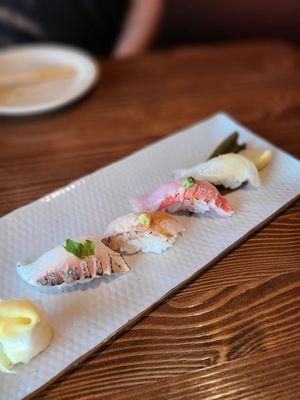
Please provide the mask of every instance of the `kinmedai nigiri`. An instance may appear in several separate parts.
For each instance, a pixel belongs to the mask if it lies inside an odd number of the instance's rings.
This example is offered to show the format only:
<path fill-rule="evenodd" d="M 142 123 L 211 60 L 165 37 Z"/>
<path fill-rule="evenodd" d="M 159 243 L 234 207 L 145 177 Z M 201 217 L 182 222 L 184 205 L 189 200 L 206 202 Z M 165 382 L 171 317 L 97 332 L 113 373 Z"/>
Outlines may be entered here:
<path fill-rule="evenodd" d="M 174 174 L 176 178 L 185 178 L 192 176 L 196 179 L 206 180 L 216 185 L 223 185 L 224 187 L 234 189 L 240 186 L 246 181 L 250 182 L 253 186 L 260 186 L 260 178 L 256 167 L 254 163 L 243 155 L 233 153 L 229 153 L 212 158 L 209 160 L 187 169 L 177 170 Z"/>
<path fill-rule="evenodd" d="M 218 214 L 222 216 L 229 216 L 233 214 L 233 209 L 225 197 L 221 196 L 216 187 L 208 182 L 202 181 L 190 177 L 183 180 L 175 180 L 164 184 L 149 194 L 130 200 L 135 211 L 143 211 L 141 210 L 151 211 L 164 210 L 173 213 L 183 211 L 187 211 L 195 213 L 203 213 L 210 210 L 214 210 Z"/>
<path fill-rule="evenodd" d="M 91 237 L 87 237 L 77 241 L 67 239 L 65 245 L 61 244 L 45 253 L 32 263 L 25 265 L 17 263 L 17 272 L 21 278 L 33 285 L 48 286 L 61 286 L 79 284 L 85 283 L 95 278 L 129 271 L 130 267 L 122 256 L 103 244 L 99 238 Z"/>
<path fill-rule="evenodd" d="M 112 222 L 110 224 L 105 232 L 103 242 L 112 249 L 127 254 L 131 254 L 139 252 L 147 253 L 151 252 L 159 254 L 173 245 L 178 237 L 184 230 L 183 226 L 172 216 L 163 212 L 144 212 L 140 213 L 131 213 L 118 218 Z"/>

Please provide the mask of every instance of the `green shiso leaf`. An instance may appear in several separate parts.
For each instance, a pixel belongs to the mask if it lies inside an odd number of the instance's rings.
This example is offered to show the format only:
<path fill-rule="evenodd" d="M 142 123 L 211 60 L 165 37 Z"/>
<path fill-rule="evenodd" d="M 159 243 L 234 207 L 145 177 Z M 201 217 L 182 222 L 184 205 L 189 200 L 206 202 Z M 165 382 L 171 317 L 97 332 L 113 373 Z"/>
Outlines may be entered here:
<path fill-rule="evenodd" d="M 77 257 L 81 259 L 82 259 L 89 256 L 94 255 L 95 244 L 91 241 L 87 240 L 83 243 L 77 242 L 73 240 L 69 239 L 66 240 L 66 245 L 64 246 L 65 250 L 73 254 Z"/>
<path fill-rule="evenodd" d="M 246 144 L 245 143 L 241 144 L 238 144 L 238 140 L 239 134 L 237 131 L 235 131 L 225 139 L 224 140 L 214 151 L 209 158 L 210 159 L 216 157 L 220 155 L 231 153 L 237 153 L 242 150 L 246 148 Z"/>

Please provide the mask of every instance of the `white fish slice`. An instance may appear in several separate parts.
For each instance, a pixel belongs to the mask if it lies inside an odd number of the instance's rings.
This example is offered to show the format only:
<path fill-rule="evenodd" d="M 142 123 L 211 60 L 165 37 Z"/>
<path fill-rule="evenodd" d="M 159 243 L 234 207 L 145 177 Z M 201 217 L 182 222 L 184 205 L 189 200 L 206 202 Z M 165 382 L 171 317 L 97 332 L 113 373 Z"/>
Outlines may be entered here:
<path fill-rule="evenodd" d="M 130 268 L 123 257 L 106 246 L 97 238 L 93 237 L 86 237 L 77 241 L 82 243 L 89 239 L 95 246 L 92 255 L 80 258 L 66 250 L 63 243 L 45 253 L 32 263 L 25 265 L 17 263 L 17 272 L 21 278 L 32 285 L 41 286 L 57 286 L 61 287 L 67 285 L 72 285 L 85 283 L 94 279 L 99 278 L 106 274 L 108 275 L 130 271 Z"/>
<path fill-rule="evenodd" d="M 104 235 L 103 242 L 112 249 L 127 254 L 131 254 L 139 252 L 148 253 L 150 252 L 159 254 L 171 247 L 175 242 L 177 238 L 184 230 L 183 226 L 172 216 L 164 212 L 158 211 L 154 212 L 131 213 L 116 219 L 109 225 Z"/>
<path fill-rule="evenodd" d="M 215 157 L 207 161 L 187 169 L 177 170 L 174 174 L 176 178 L 186 178 L 190 176 L 196 179 L 200 179 L 208 181 L 216 185 L 223 185 L 224 187 L 234 189 L 238 187 L 243 183 L 247 181 L 251 184 L 256 187 L 260 185 L 260 178 L 256 167 L 254 163 L 243 155 L 233 153 L 229 153 Z"/>

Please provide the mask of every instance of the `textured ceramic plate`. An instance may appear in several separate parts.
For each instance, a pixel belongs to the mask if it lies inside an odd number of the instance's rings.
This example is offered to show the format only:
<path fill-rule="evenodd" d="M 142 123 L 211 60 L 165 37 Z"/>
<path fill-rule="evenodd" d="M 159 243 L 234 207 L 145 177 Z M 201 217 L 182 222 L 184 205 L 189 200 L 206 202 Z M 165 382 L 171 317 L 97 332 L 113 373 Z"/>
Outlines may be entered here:
<path fill-rule="evenodd" d="M 50 45 L 27 45 L 17 46 L 0 51 L 0 75 L 1 79 L 0 92 L 0 115 L 20 115 L 31 114 L 53 110 L 70 103 L 74 101 L 86 93 L 95 83 L 99 74 L 98 66 L 88 54 L 78 49 L 64 46 Z M 36 78 L 30 78 L 31 74 L 35 72 L 39 73 Z M 14 83 L 6 84 L 13 78 L 19 78 Z"/>
<path fill-rule="evenodd" d="M 18 375 L 0 375 L 1 389 L 1 398 L 10 399 L 21 398 L 37 389 L 58 374 L 73 362 L 96 346 L 163 297 L 170 291 L 204 268 L 294 199 L 299 193 L 300 166 L 298 161 L 256 136 L 224 114 L 220 114 L 156 143 L 122 160 L 81 179 L 45 197 L 2 218 L 0 225 L 1 262 L 0 297 L 4 299 L 26 297 L 33 300 L 40 300 L 48 313 L 56 334 L 50 346 L 27 366 L 19 365 L 16 369 Z M 178 240 L 175 246 L 161 255 L 140 255 L 128 257 L 128 261 L 134 267 L 130 273 L 115 277 L 106 277 L 75 288 L 48 292 L 45 288 L 38 290 L 21 281 L 15 273 L 16 261 L 29 261 L 69 237 L 79 237 L 85 234 L 102 234 L 108 223 L 118 216 L 130 212 L 128 198 L 148 191 L 170 178 L 173 170 L 192 165 L 206 159 L 217 145 L 234 130 L 239 130 L 242 140 L 255 147 L 274 149 L 274 157 L 271 164 L 261 172 L 262 187 L 254 189 L 249 186 L 231 193 L 228 197 L 236 212 L 231 218 L 221 218 L 209 213 L 198 217 L 179 217 L 186 228 L 184 236 Z"/>

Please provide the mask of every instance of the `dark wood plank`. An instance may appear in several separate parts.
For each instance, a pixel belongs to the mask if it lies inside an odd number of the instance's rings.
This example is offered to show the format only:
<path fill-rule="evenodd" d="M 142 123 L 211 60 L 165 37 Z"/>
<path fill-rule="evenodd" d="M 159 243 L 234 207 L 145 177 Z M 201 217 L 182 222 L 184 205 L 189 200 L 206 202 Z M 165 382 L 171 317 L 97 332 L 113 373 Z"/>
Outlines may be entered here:
<path fill-rule="evenodd" d="M 124 334 L 45 390 L 37 398 L 52 399 L 94 398 L 137 399 L 180 399 L 199 398 L 258 399 L 297 398 L 299 391 L 294 372 L 299 365 L 299 328 L 300 201 L 204 274 L 176 294 Z M 146 55 L 133 60 L 118 62 L 107 60 L 103 61 L 103 77 L 96 89 L 84 100 L 62 111 L 43 116 L 18 119 L 0 118 L 0 214 L 4 214 L 110 162 L 114 161 L 158 139 L 195 122 L 219 110 L 225 110 L 263 136 L 296 156 L 300 156 L 300 101 L 300 53 L 298 47 L 278 42 L 253 42 L 228 45 L 203 46 L 199 48 L 179 49 Z"/>
<path fill-rule="evenodd" d="M 273 355 L 281 351 L 282 347 L 288 347 L 300 351 L 300 270 L 288 273 L 284 273 L 263 279 L 256 279 L 240 285 L 225 286 L 171 299 L 137 325 L 102 352 L 101 358 L 94 357 L 66 379 L 55 385 L 40 397 L 44 399 L 53 398 L 73 399 L 78 398 L 91 399 L 96 395 L 100 398 L 123 398 L 123 390 L 130 388 L 135 392 L 129 391 L 124 398 L 129 398 L 133 392 L 138 399 L 138 394 L 144 393 L 144 389 L 140 389 L 141 385 L 154 384 L 161 390 L 165 385 L 172 387 L 175 383 L 174 379 L 165 379 L 176 377 L 182 382 L 189 383 L 181 376 L 194 370 L 198 371 L 214 365 L 221 365 L 230 361 L 259 356 L 263 353 L 272 351 Z M 152 388 L 148 387 L 150 393 Z"/>
<path fill-rule="evenodd" d="M 219 399 L 250 400 L 255 400 L 259 399 L 268 400 L 280 400 L 284 399 L 295 400 L 299 400 L 300 386 L 299 374 L 300 364 L 300 352 L 295 352 L 288 346 L 282 346 L 279 351 L 272 351 L 252 357 L 236 360 L 208 368 L 198 371 L 182 374 L 175 378 L 161 381 L 153 384 L 140 387 L 134 391 L 130 390 L 122 391 L 115 395 L 99 396 L 101 389 L 97 392 L 94 387 L 86 394 L 81 398 L 86 399 L 95 398 L 121 400 L 137 399 L 152 400 L 177 400 L 200 399 L 215 400 Z"/>
<path fill-rule="evenodd" d="M 176 297 L 184 296 L 220 286 L 236 284 L 270 276 L 284 272 L 288 272 L 300 269 L 300 201 L 298 201 L 288 210 L 282 215 L 260 231 L 257 235 L 241 245 L 204 274 L 186 287 L 185 290 L 177 293 Z"/>

